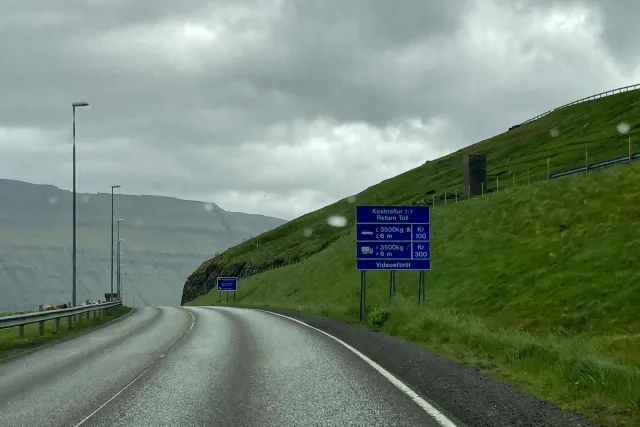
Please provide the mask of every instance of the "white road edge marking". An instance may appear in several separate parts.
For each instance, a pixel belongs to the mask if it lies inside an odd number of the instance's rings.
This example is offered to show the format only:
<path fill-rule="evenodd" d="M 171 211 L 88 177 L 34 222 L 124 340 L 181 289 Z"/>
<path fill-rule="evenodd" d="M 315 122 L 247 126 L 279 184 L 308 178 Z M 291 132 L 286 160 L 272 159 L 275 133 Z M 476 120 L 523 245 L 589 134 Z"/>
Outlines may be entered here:
<path fill-rule="evenodd" d="M 130 387 L 149 371 L 158 360 L 164 357 L 164 355 L 160 355 L 140 374 L 131 381 L 103 404 L 91 413 L 77 424 L 73 427 L 79 427 L 81 426 L 90 419 L 102 409 L 115 399 Z M 195 322 L 195 315 L 191 312 L 189 312 L 192 318 L 192 324 L 188 330 L 176 343 L 182 340 L 186 336 L 190 333 L 194 326 Z"/>
<path fill-rule="evenodd" d="M 345 342 L 334 336 L 297 319 L 281 314 L 259 309 L 254 310 L 282 317 L 298 323 L 321 333 L 329 337 L 343 346 L 352 352 L 372 367 L 402 392 L 410 398 L 438 423 L 443 427 L 458 427 L 437 409 L 430 404 L 409 387 L 396 377 L 381 366 L 356 349 Z"/>

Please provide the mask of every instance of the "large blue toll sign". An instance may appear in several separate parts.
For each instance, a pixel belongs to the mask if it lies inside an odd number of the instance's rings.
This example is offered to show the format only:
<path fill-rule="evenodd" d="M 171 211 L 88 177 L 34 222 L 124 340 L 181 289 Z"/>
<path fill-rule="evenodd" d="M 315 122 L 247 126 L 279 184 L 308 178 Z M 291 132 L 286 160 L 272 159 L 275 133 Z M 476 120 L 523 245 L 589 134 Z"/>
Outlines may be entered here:
<path fill-rule="evenodd" d="M 217 290 L 220 291 L 236 291 L 237 289 L 237 277 L 218 277 L 217 280 Z"/>
<path fill-rule="evenodd" d="M 356 206 L 356 264 L 358 270 L 430 270 L 431 265 L 430 242 L 430 212 L 429 207 L 423 206 Z"/>

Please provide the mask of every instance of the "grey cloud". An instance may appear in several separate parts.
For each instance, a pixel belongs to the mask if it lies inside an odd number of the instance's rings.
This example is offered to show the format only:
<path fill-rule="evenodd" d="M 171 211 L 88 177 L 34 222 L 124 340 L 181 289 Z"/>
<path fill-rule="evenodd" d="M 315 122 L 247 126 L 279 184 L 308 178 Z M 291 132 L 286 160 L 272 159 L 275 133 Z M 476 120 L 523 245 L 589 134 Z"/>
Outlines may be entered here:
<path fill-rule="evenodd" d="M 586 6 L 597 12 L 602 21 L 603 41 L 610 51 L 620 63 L 624 64 L 629 71 L 639 66 L 638 57 L 640 46 L 637 42 L 638 38 L 638 17 L 640 17 L 640 2 L 623 0 L 535 0 L 529 1 L 499 0 L 523 13 L 529 13 L 534 10 L 544 10 L 552 6 L 568 7 L 577 5 Z"/>
<path fill-rule="evenodd" d="M 393 2 L 360 0 L 349 2 L 328 1 L 318 2 L 289 2 L 285 22 L 279 22 L 271 41 L 272 50 L 261 50 L 257 63 L 267 62 L 268 66 L 248 66 L 237 75 L 263 91 L 277 91 L 295 96 L 297 109 L 307 117 L 323 115 L 346 121 L 359 120 L 380 124 L 403 115 L 420 115 L 424 113 L 405 91 L 398 91 L 393 81 L 404 76 L 390 74 L 380 59 L 392 60 L 399 46 L 435 38 L 455 31 L 469 1 L 427 2 L 418 0 L 407 2 L 400 8 Z M 268 61 L 272 55 L 280 61 Z M 432 76 L 434 82 L 439 76 Z"/>
<path fill-rule="evenodd" d="M 347 182 L 355 190 L 372 184 L 365 162 L 332 177 L 323 178 L 309 158 L 308 173 L 260 170 L 281 164 L 269 159 L 269 150 L 251 151 L 249 143 L 271 148 L 306 137 L 288 128 L 292 122 L 328 118 L 338 124 L 361 121 L 380 128 L 409 117 L 450 119 L 454 126 L 434 135 L 430 144 L 440 150 L 455 149 L 505 130 L 508 126 L 563 103 L 616 85 L 605 71 L 585 62 L 586 52 L 563 47 L 563 40 L 515 40 L 507 63 L 493 63 L 464 50 L 461 39 L 469 14 L 494 2 L 477 0 L 404 0 L 222 1 L 147 1 L 119 0 L 64 3 L 41 0 L 4 0 L 0 12 L 0 127 L 38 127 L 51 137 L 41 143 L 67 150 L 72 101 L 87 100 L 92 106 L 78 114 L 78 129 L 84 163 L 83 175 L 97 186 L 107 186 L 116 174 L 141 191 L 159 186 L 173 195 L 188 191 L 195 195 L 232 188 L 240 192 L 265 191 L 274 197 L 312 188 L 337 198 Z M 553 5 L 587 4 L 597 9 L 604 22 L 604 41 L 617 60 L 629 68 L 639 63 L 632 55 L 638 31 L 631 21 L 637 2 L 603 2 L 544 0 L 535 2 L 495 0 L 522 17 Z M 169 22 L 198 22 L 217 19 L 230 29 L 224 39 L 208 41 L 192 52 L 180 46 L 162 57 L 159 47 L 144 47 L 141 36 L 159 36 L 159 25 Z M 510 22 L 485 22 L 487 30 L 509 28 Z M 159 46 L 166 49 L 178 41 L 161 38 Z M 525 65 L 515 64 L 516 58 L 531 56 Z M 269 131 L 278 124 L 286 129 L 280 134 Z M 477 47 L 485 56 L 493 53 L 484 46 Z M 233 9 L 234 19 L 225 14 Z"/>
<path fill-rule="evenodd" d="M 640 53 L 640 44 L 638 44 L 638 20 L 640 16 L 640 2 L 634 1 L 612 1 L 598 2 L 592 1 L 592 4 L 599 9 L 603 17 L 604 25 L 603 34 L 604 40 L 613 54 L 631 70 L 639 65 L 638 57 Z"/>
<path fill-rule="evenodd" d="M 102 105 L 100 116 L 116 133 L 120 123 L 128 130 L 126 113 L 152 115 L 169 128 L 173 116 L 178 122 L 188 115 L 183 112 L 217 104 L 236 106 L 258 128 L 265 123 L 299 114 L 309 117 L 323 115 L 345 120 L 363 120 L 378 123 L 387 121 L 406 110 L 400 95 L 376 81 L 371 84 L 363 73 L 380 73 L 365 67 L 380 67 L 369 58 L 378 50 L 394 49 L 398 45 L 455 30 L 460 7 L 470 2 L 465 1 L 429 3 L 417 0 L 402 8 L 395 7 L 384 1 L 366 2 L 361 0 L 350 2 L 286 2 L 284 20 L 275 22 L 271 37 L 252 51 L 242 53 L 240 62 L 216 70 L 215 57 L 209 75 L 191 77 L 164 69 L 148 69 L 145 76 L 136 75 L 135 66 L 118 74 L 109 72 L 109 66 L 118 66 L 118 57 L 109 58 L 108 54 L 86 55 L 68 48 L 85 39 L 89 50 L 97 35 L 126 26 L 151 24 L 161 19 L 199 18 L 205 9 L 196 2 L 187 2 L 181 6 L 159 2 L 145 14 L 140 3 L 122 1 L 98 4 L 94 9 L 88 6 L 57 13 L 66 19 L 59 21 L 57 28 L 45 27 L 41 30 L 11 31 L 1 52 L 13 66 L 6 68 L 4 82 L 0 86 L 10 99 L 22 99 L 24 103 L 17 106 L 3 104 L 1 120 L 26 124 L 36 116 L 41 127 L 60 123 L 65 113 L 47 114 L 68 102 L 69 92 L 90 93 L 96 105 Z M 196 133 L 184 141 L 222 140 L 222 135 Z M 54 13 L 52 3 L 40 2 L 39 15 Z M 238 89 L 233 94 L 233 80 L 250 90 L 238 96 Z M 247 123 L 236 135 L 240 140 L 248 128 Z M 20 113 L 27 106 L 31 111 L 30 118 Z M 171 134 L 170 129 L 159 129 L 158 134 Z M 21 80 L 26 84 L 11 84 Z M 274 104 L 263 109 L 265 103 Z"/>

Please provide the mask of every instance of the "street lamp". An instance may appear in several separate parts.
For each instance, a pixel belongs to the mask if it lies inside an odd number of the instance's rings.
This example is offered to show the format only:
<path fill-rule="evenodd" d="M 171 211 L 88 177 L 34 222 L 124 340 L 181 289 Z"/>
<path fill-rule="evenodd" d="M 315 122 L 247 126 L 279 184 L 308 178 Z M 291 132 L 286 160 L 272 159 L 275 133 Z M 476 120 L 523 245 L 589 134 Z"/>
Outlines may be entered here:
<path fill-rule="evenodd" d="M 76 293 L 77 289 L 76 274 L 76 254 L 77 250 L 76 245 L 76 149 L 75 138 L 76 140 L 75 112 L 76 108 L 89 106 L 88 102 L 72 102 L 73 118 L 73 244 L 72 265 L 73 277 L 72 281 L 73 283 L 72 306 L 76 308 Z"/>
<path fill-rule="evenodd" d="M 122 291 L 122 266 L 124 266 L 120 263 L 122 252 L 118 252 L 118 259 L 117 286 L 117 290 L 119 298 L 122 302 L 121 289 Z M 124 240 L 120 240 L 121 243 Z"/>
<path fill-rule="evenodd" d="M 116 258 L 117 272 L 116 274 L 118 279 L 117 284 L 117 294 L 119 299 L 121 299 L 119 282 L 120 262 L 120 250 L 122 239 L 120 239 L 120 222 L 124 220 L 121 218 L 117 220 L 117 256 Z"/>
<path fill-rule="evenodd" d="M 119 185 L 112 185 L 111 188 L 111 262 L 110 266 L 111 272 L 111 286 L 110 290 L 112 296 L 113 293 L 114 283 L 114 273 L 113 269 L 114 261 L 114 189 L 122 187 Z"/>

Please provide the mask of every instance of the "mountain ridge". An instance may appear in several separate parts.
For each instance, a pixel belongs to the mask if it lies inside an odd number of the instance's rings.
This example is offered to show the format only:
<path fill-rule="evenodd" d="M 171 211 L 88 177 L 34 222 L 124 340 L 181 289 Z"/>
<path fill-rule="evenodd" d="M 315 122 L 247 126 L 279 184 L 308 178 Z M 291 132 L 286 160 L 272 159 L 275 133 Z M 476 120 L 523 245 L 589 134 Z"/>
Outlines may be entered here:
<path fill-rule="evenodd" d="M 182 285 L 193 269 L 214 254 L 286 222 L 282 219 L 269 216 L 226 211 L 216 204 L 168 196 L 116 194 L 114 206 L 115 218 L 124 218 L 119 227 L 123 241 L 122 270 L 131 288 L 135 287 L 139 301 L 146 301 L 150 305 L 178 305 Z M 0 178 L 0 312 L 35 309 L 39 304 L 64 302 L 71 299 L 72 192 L 50 184 L 39 184 Z M 78 300 L 104 298 L 104 293 L 110 291 L 110 245 L 111 193 L 83 193 L 77 192 Z"/>

